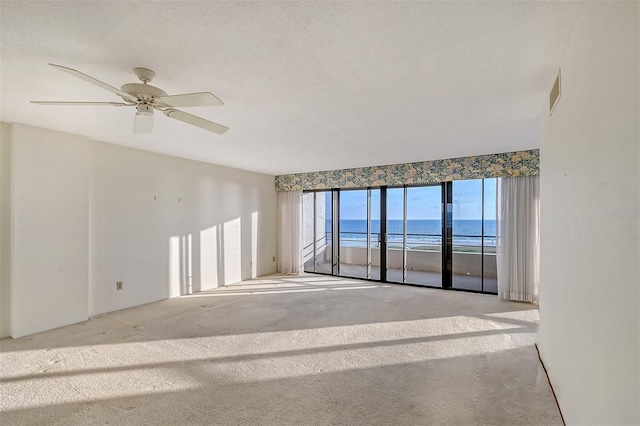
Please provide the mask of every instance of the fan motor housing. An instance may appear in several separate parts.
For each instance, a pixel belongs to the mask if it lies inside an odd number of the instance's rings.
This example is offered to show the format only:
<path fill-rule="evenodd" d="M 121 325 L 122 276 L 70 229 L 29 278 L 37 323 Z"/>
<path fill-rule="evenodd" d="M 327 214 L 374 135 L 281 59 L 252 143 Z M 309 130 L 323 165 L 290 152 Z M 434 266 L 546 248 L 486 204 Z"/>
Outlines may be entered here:
<path fill-rule="evenodd" d="M 154 108 L 152 105 L 148 104 L 140 104 L 136 106 L 137 114 L 142 115 L 153 115 Z"/>

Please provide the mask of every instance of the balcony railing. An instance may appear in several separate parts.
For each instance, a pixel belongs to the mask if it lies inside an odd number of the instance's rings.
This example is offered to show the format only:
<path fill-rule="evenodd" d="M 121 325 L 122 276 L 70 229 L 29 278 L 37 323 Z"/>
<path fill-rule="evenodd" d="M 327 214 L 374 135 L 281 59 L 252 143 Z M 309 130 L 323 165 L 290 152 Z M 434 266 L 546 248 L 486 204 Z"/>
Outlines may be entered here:
<path fill-rule="evenodd" d="M 496 236 L 479 235 L 453 234 L 453 252 L 478 253 L 482 252 L 483 240 L 484 237 L 484 254 L 495 254 L 496 244 Z M 442 234 L 414 233 L 407 233 L 406 245 L 408 250 L 417 250 L 440 251 L 442 243 Z M 367 237 L 367 232 L 340 232 L 340 247 L 366 247 Z M 403 233 L 387 233 L 388 237 L 387 245 L 388 249 L 393 250 L 402 249 L 403 245 Z M 371 248 L 380 248 L 381 234 L 373 232 L 371 234 Z M 331 241 L 331 232 L 327 232 L 326 241 Z"/>
<path fill-rule="evenodd" d="M 442 234 L 406 233 L 406 256 L 403 250 L 404 235 L 400 233 L 388 233 L 387 270 L 391 281 L 401 279 L 403 268 L 409 275 L 406 281 L 421 284 L 438 285 L 438 280 L 442 270 Z M 453 263 L 454 287 L 464 286 L 463 282 L 469 281 L 468 289 L 480 290 L 478 278 L 484 276 L 484 291 L 495 292 L 495 281 L 497 274 L 495 236 L 484 236 L 485 247 L 482 246 L 483 237 L 479 235 L 467 235 L 453 234 Z M 339 243 L 339 260 L 341 275 L 361 277 L 370 265 L 372 277 L 376 275 L 380 265 L 380 233 L 370 233 L 371 243 L 371 254 L 367 250 L 367 232 L 341 232 Z M 313 241 L 304 247 L 305 270 L 331 273 L 333 254 L 331 250 L 333 234 L 328 231 L 316 241 L 315 260 Z"/>

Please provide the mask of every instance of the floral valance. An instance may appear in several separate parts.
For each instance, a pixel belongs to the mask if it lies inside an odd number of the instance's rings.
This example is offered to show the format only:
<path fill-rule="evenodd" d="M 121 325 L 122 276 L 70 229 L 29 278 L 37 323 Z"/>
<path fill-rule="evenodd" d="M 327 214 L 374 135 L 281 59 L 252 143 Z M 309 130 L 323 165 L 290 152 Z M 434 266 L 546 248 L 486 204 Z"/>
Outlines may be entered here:
<path fill-rule="evenodd" d="M 523 151 L 409 163 L 369 167 L 302 173 L 275 176 L 276 191 L 309 190 L 339 188 L 362 188 L 374 186 L 392 186 L 410 184 L 433 184 L 445 181 L 486 178 L 522 176 L 531 176 L 539 174 L 539 149 Z"/>

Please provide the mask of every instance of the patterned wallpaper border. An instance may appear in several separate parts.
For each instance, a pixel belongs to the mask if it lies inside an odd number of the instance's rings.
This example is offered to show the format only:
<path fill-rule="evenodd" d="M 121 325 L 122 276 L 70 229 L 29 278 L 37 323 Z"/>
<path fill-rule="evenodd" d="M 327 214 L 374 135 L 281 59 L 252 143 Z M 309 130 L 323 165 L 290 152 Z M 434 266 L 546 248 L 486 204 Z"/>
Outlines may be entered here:
<path fill-rule="evenodd" d="M 522 176 L 533 176 L 539 174 L 539 149 L 531 150 L 438 160 L 410 163 L 304 173 L 275 176 L 276 191 L 312 190 L 317 189 L 344 188 L 363 188 L 371 186 L 390 186 L 410 184 L 433 184 L 445 181 L 486 178 Z"/>

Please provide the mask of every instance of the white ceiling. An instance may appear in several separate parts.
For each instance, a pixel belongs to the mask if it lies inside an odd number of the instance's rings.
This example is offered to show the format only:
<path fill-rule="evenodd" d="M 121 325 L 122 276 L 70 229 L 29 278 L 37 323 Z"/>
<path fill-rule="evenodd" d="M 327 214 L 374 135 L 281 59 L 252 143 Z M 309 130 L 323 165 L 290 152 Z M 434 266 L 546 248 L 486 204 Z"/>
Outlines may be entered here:
<path fill-rule="evenodd" d="M 279 174 L 416 161 L 537 148 L 539 116 L 582 3 L 576 2 L 121 2 L 50 2 L 1 0 L 1 121 L 24 123 L 87 136 L 97 140 L 270 174 Z M 116 96 L 46 65 L 50 62 L 74 68 L 117 87 L 137 80 L 131 69 L 138 66 L 151 68 L 158 74 L 152 83 L 170 94 L 210 90 L 226 103 L 221 107 L 183 109 L 232 128 L 222 137 L 156 114 L 153 135 L 133 135 L 133 108 L 45 106 L 31 105 L 28 100 L 65 100 L 120 101 Z"/>

